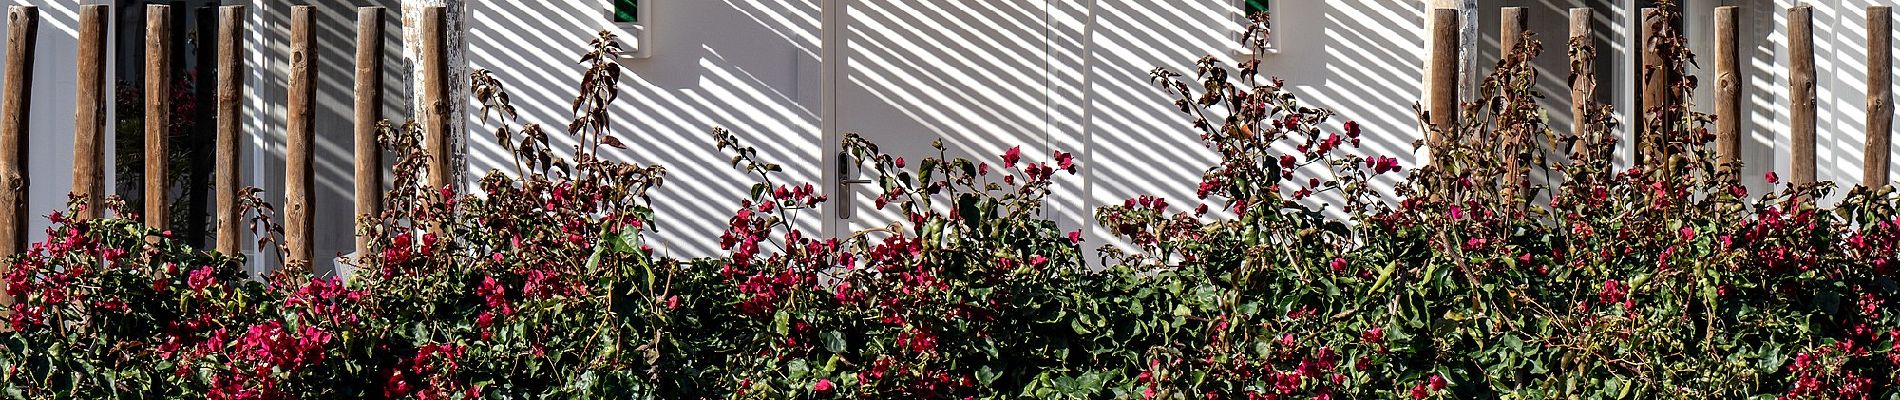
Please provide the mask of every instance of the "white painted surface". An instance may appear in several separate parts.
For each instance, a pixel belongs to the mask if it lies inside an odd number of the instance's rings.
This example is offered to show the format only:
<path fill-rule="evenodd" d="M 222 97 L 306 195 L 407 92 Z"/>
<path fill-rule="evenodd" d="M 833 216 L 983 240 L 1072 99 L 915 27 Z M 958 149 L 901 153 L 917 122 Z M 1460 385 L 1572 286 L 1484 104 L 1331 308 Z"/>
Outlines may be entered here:
<path fill-rule="evenodd" d="M 1205 53 L 1232 61 L 1231 0 L 980 0 L 949 2 L 866 0 L 648 0 L 654 26 L 651 58 L 625 60 L 621 97 L 614 111 L 615 131 L 634 147 L 609 156 L 666 165 L 673 174 L 656 198 L 661 219 L 655 240 L 676 256 L 716 254 L 715 240 L 752 179 L 729 169 L 728 156 L 713 149 L 708 132 L 714 125 L 731 128 L 760 148 L 764 157 L 784 164 L 789 179 L 831 188 L 834 142 L 842 130 L 859 130 L 884 140 L 891 151 L 920 152 L 915 146 L 942 135 L 958 152 L 992 158 L 1010 145 L 1081 153 L 1083 175 L 1063 181 L 1051 216 L 1069 227 L 1091 227 L 1091 208 L 1141 194 L 1158 194 L 1192 208 L 1195 183 L 1215 156 L 1202 147 L 1164 93 L 1150 85 L 1147 72 L 1156 65 L 1186 71 Z M 1419 137 L 1410 108 L 1422 94 L 1425 1 L 1282 1 L 1276 23 L 1278 53 L 1265 56 L 1264 71 L 1287 80 L 1305 102 L 1341 111 L 1335 124 L 1353 119 L 1367 126 L 1366 153 L 1405 156 Z M 508 83 L 525 121 L 560 126 L 571 118 L 567 105 L 578 83 L 578 55 L 599 30 L 611 27 L 604 0 L 487 0 L 470 3 L 467 17 L 469 65 L 493 71 Z M 1864 7 L 1887 0 L 1815 0 L 1821 76 L 1821 180 L 1857 182 L 1864 121 Z M 72 49 L 77 0 L 0 0 L 0 4 L 38 3 L 44 8 L 31 131 L 32 210 L 36 216 L 62 207 L 70 178 Z M 1707 19 L 1698 9 L 1729 2 L 1751 7 L 1745 28 L 1750 105 L 1745 146 L 1753 180 L 1768 169 L 1787 170 L 1786 64 L 1782 37 L 1789 0 L 1696 0 L 1690 3 L 1690 19 Z M 269 0 L 253 6 L 251 100 L 252 180 L 273 193 L 281 192 L 283 23 L 290 0 Z M 349 216 L 349 49 L 327 47 L 319 59 L 324 90 L 319 93 L 319 214 Z M 1552 55 L 1539 60 L 1545 90 L 1561 102 L 1561 12 L 1578 0 L 1508 2 L 1531 7 L 1532 29 L 1542 34 Z M 492 168 L 509 168 L 508 158 L 487 138 L 494 125 L 469 116 L 468 180 Z M 1608 55 L 1632 49 L 1631 0 L 1596 3 Z M 362 0 L 318 5 L 327 45 L 348 46 L 350 8 L 359 5 L 399 6 L 399 0 Z M 1478 1 L 1479 66 L 1495 61 L 1495 0 Z M 1606 93 L 1628 120 L 1632 66 L 1617 62 Z M 319 254 L 333 254 L 351 245 L 345 217 L 319 231 Z M 827 79 L 826 42 L 848 43 L 837 58 L 863 61 L 835 69 L 840 79 Z M 847 4 L 840 26 L 856 29 L 831 35 L 823 31 L 826 4 Z M 824 101 L 833 81 L 840 83 L 836 118 L 827 122 Z M 401 71 L 384 78 L 394 100 L 405 98 Z M 392 103 L 389 115 L 401 115 L 406 106 Z M 810 229 L 830 224 L 812 219 Z"/>
<path fill-rule="evenodd" d="M 887 150 L 914 155 L 940 135 L 955 153 L 988 158 L 1017 143 L 1045 158 L 1051 148 L 1083 154 L 1083 176 L 1063 182 L 1049 216 L 1071 227 L 1092 227 L 1092 208 L 1142 194 L 1158 194 L 1192 208 L 1196 181 L 1216 157 L 1200 145 L 1165 95 L 1149 83 L 1148 71 L 1158 65 L 1188 72 L 1204 53 L 1232 61 L 1232 2 L 1223 0 L 1155 1 L 1115 0 L 989 0 L 953 3 L 864 0 L 667 0 L 657 4 L 654 17 L 665 26 L 652 34 L 658 50 L 649 59 L 629 61 L 621 114 L 625 136 L 645 145 L 623 154 L 633 160 L 664 163 L 675 175 L 660 197 L 663 245 L 685 255 L 715 254 L 714 238 L 750 180 L 727 170 L 726 157 L 713 151 L 705 133 L 712 126 L 731 127 L 785 165 L 794 178 L 829 187 L 837 134 L 853 130 L 879 139 Z M 1411 108 L 1422 92 L 1426 10 L 1436 3 L 1413 1 L 1281 2 L 1276 19 L 1276 54 L 1265 55 L 1263 71 L 1285 79 L 1305 102 L 1341 111 L 1335 125 L 1353 119 L 1368 127 L 1364 153 L 1409 157 L 1417 133 Z M 601 22 L 598 7 L 584 0 L 557 0 L 553 6 L 523 0 L 494 0 L 475 7 L 471 22 L 471 63 L 494 71 L 517 88 L 517 103 L 556 103 L 569 97 L 577 68 L 569 60 Z M 1534 30 L 1546 41 L 1546 54 L 1537 61 L 1556 124 L 1564 125 L 1566 9 L 1581 6 L 1597 7 L 1606 99 L 1618 105 L 1623 121 L 1632 113 L 1634 2 L 1562 0 L 1515 1 L 1442 1 L 1478 9 L 1465 32 L 1475 32 L 1476 71 L 1496 61 L 1496 6 L 1529 6 Z M 1858 182 L 1864 89 L 1862 9 L 1876 0 L 1817 1 L 1817 31 L 1824 75 L 1837 77 L 1823 91 L 1822 179 Z M 1778 58 L 1789 0 L 1696 0 L 1687 18 L 1707 19 L 1705 2 L 1747 3 L 1765 15 L 1751 32 L 1765 40 L 1752 44 L 1748 154 L 1752 184 L 1759 190 L 1761 172 L 1787 169 L 1787 124 L 1786 105 L 1785 61 Z M 845 7 L 836 42 L 843 43 L 837 127 L 825 131 L 823 7 L 830 3 Z M 480 138 L 472 141 L 471 171 L 504 166 Z M 528 108 L 524 114 L 537 121 L 565 121 L 564 108 Z M 1389 193 L 1392 177 L 1377 185 Z"/>

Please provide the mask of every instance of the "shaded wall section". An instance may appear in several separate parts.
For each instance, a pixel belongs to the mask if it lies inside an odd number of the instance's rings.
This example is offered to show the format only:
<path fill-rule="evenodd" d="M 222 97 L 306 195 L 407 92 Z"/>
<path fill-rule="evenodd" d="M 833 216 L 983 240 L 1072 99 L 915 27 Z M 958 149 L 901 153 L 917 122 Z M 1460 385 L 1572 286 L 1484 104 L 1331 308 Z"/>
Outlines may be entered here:
<path fill-rule="evenodd" d="M 333 272 L 334 264 L 326 260 L 354 251 L 353 159 L 355 49 L 357 6 L 381 6 L 387 8 L 383 63 L 384 117 L 398 124 L 407 121 L 408 87 L 400 49 L 399 0 L 336 0 L 317 2 L 266 0 L 252 5 L 247 58 L 248 76 L 245 130 L 253 145 L 241 148 L 248 167 L 243 182 L 265 189 L 265 199 L 275 204 L 284 204 L 285 152 L 285 109 L 289 71 L 289 29 L 291 5 L 314 4 L 313 44 L 316 97 L 314 104 L 314 202 L 316 272 L 321 275 Z M 268 271 L 282 264 L 274 252 L 268 251 L 251 259 L 257 271 Z"/>

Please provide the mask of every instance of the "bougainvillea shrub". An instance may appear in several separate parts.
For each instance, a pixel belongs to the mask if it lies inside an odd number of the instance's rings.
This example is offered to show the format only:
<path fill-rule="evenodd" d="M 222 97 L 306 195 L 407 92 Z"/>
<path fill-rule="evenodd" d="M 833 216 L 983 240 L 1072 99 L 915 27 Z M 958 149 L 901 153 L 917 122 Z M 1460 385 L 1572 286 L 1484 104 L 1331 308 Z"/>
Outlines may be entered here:
<path fill-rule="evenodd" d="M 1592 112 L 1587 132 L 1553 131 L 1535 107 L 1534 39 L 1501 62 L 1456 126 L 1425 126 L 1443 140 L 1419 163 L 1409 154 L 1366 154 L 1358 142 L 1376 133 L 1299 99 L 1249 61 L 1231 69 L 1207 58 L 1190 75 L 1156 69 L 1153 80 L 1191 120 L 1180 140 L 1199 140 L 1223 156 L 1198 183 L 1198 198 L 1138 197 L 1096 210 L 1096 221 L 1128 246 L 1107 246 L 1041 217 L 1046 195 L 1087 161 L 1068 153 L 1030 154 L 1013 147 L 981 159 L 901 159 L 852 134 L 841 145 L 883 188 L 875 203 L 902 216 L 883 227 L 837 237 L 802 230 L 829 200 L 814 182 L 790 182 L 734 132 L 715 130 L 712 143 L 757 180 L 721 235 L 721 257 L 687 260 L 659 257 L 644 240 L 654 218 L 645 196 L 664 187 L 664 169 L 610 160 L 600 148 L 643 145 L 617 136 L 606 111 L 619 86 L 612 39 L 603 37 L 581 61 L 587 73 L 565 129 L 519 122 L 499 77 L 477 71 L 471 84 L 484 117 L 502 120 L 494 136 L 514 154 L 514 172 L 489 174 L 471 195 L 424 186 L 428 163 L 415 126 L 386 126 L 381 139 L 399 158 L 384 212 L 358 221 L 372 251 L 356 256 L 352 280 L 316 279 L 295 268 L 252 280 L 236 258 L 195 250 L 123 213 L 88 221 L 53 215 L 54 226 L 5 276 L 14 303 L 0 338 L 4 393 L 15 398 L 420 398 L 948 398 L 1356 399 L 1361 398 L 1889 398 L 1900 394 L 1900 325 L 1893 316 L 1900 248 L 1900 197 L 1890 188 L 1854 188 L 1826 202 L 1831 186 L 1778 187 L 1774 193 L 1749 193 L 1710 147 L 1709 116 L 1691 112 L 1687 79 L 1641 130 L 1658 139 L 1648 161 L 1622 168 L 1603 155 L 1617 146 L 1607 113 Z M 275 244 L 269 206 L 248 195 L 249 215 L 267 247 Z M 1403 176 L 1397 201 L 1382 199 L 1371 187 L 1380 177 Z M 1668 36 L 1661 42 L 1676 69 L 1690 58 Z"/>

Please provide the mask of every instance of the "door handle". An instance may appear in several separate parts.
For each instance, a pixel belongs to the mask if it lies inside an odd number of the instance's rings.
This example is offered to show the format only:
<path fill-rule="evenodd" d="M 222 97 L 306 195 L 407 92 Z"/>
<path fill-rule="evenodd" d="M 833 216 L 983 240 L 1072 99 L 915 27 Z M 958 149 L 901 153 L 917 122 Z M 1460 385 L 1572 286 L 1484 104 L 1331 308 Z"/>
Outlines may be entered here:
<path fill-rule="evenodd" d="M 867 179 L 851 179 L 858 174 L 853 172 L 853 162 L 847 153 L 840 151 L 837 156 L 838 183 L 837 188 L 837 212 L 840 219 L 845 220 L 853 219 L 855 207 L 855 196 L 850 185 L 871 183 L 874 181 Z"/>

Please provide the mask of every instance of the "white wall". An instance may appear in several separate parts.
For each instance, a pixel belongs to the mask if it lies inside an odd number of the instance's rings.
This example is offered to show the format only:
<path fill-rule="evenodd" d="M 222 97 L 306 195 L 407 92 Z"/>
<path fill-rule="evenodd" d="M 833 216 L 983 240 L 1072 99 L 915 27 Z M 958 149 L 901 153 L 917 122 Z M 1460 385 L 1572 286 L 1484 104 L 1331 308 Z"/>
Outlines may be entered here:
<path fill-rule="evenodd" d="M 659 198 L 664 242 L 684 254 L 706 254 L 749 179 L 727 171 L 726 157 L 714 151 L 704 132 L 714 126 L 733 127 L 804 181 L 825 175 L 828 136 L 820 131 L 820 0 L 665 1 L 657 5 L 657 50 L 649 60 L 630 61 L 619 114 L 623 133 L 639 145 L 625 157 L 668 165 L 675 175 Z M 1047 0 L 1050 65 L 1047 87 L 1049 147 L 1083 153 L 1084 177 L 1064 184 L 1054 201 L 1083 207 L 1057 207 L 1052 217 L 1072 227 L 1092 226 L 1092 208 L 1142 194 L 1163 195 L 1184 208 L 1192 207 L 1196 181 L 1216 156 L 1201 146 L 1167 96 L 1149 83 L 1148 70 L 1159 65 L 1189 72 L 1200 55 L 1212 53 L 1232 63 L 1232 9 L 1228 1 Z M 1341 111 L 1334 125 L 1353 119 L 1368 127 L 1364 152 L 1410 159 L 1411 143 L 1419 138 L 1411 108 L 1422 92 L 1425 1 L 1283 1 L 1276 19 L 1278 53 L 1264 56 L 1264 70 L 1287 81 L 1305 102 Z M 568 98 L 578 69 L 570 60 L 602 24 L 604 9 L 584 1 L 494 0 L 476 6 L 471 21 L 471 62 L 510 80 L 519 104 L 558 104 Z M 1822 179 L 1858 182 L 1863 82 L 1860 9 L 1873 0 L 1815 1 L 1823 76 L 1837 77 L 1822 89 Z M 1633 59 L 1621 55 L 1633 47 L 1633 2 L 1536 1 L 1508 3 L 1531 8 L 1532 28 L 1546 41 L 1546 54 L 1538 62 L 1557 127 L 1565 121 L 1564 11 L 1573 6 L 1598 7 L 1604 100 L 1616 105 L 1627 122 L 1634 90 L 1617 86 L 1633 80 Z M 1786 171 L 1786 111 L 1773 107 L 1751 107 L 1747 152 L 1756 186 L 1768 167 Z M 1761 30 L 1758 36 L 1777 38 L 1752 45 L 1750 89 L 1755 104 L 1785 104 L 1785 63 L 1777 59 L 1782 36 Z M 1480 71 L 1496 61 L 1496 1 L 1481 1 L 1469 32 L 1477 32 Z M 505 166 L 498 151 L 478 138 L 484 128 L 472 128 L 471 170 Z M 1753 0 L 1779 33 L 1790 0 Z M 530 121 L 565 121 L 566 109 L 524 108 Z M 1009 38 L 965 37 L 959 43 L 981 43 Z M 1394 178 L 1389 177 L 1376 187 L 1389 193 Z M 892 104 L 902 111 L 923 106 Z"/>
<path fill-rule="evenodd" d="M 730 169 L 727 155 L 715 151 L 707 133 L 715 125 L 732 128 L 760 148 L 764 157 L 782 163 L 793 180 L 825 183 L 834 133 L 822 132 L 823 77 L 820 0 L 649 0 L 655 26 L 651 59 L 626 60 L 620 101 L 615 108 L 616 130 L 634 148 L 609 155 L 669 167 L 671 179 L 656 197 L 661 222 L 655 239 L 678 256 L 716 254 L 716 237 L 752 180 Z M 1046 127 L 1049 147 L 1083 154 L 1084 176 L 1065 182 L 1054 201 L 1081 206 L 1058 207 L 1051 216 L 1071 227 L 1092 226 L 1092 208 L 1141 194 L 1158 194 L 1191 208 L 1196 181 L 1215 156 L 1201 146 L 1163 92 L 1149 84 L 1148 70 L 1157 66 L 1188 70 L 1199 56 L 1211 53 L 1231 61 L 1232 20 L 1228 1 L 1047 0 Z M 1351 119 L 1367 126 L 1366 154 L 1405 155 L 1419 135 L 1410 108 L 1421 97 L 1425 2 L 1415 1 L 1282 1 L 1277 19 L 1278 53 L 1265 56 L 1264 71 L 1287 80 L 1305 102 L 1341 111 L 1335 125 Z M 576 60 L 596 31 L 609 27 L 604 2 L 588 0 L 485 0 L 472 2 L 468 17 L 469 64 L 493 71 L 509 84 L 526 122 L 564 125 L 580 68 Z M 1858 182 L 1864 126 L 1864 7 L 1884 0 L 1814 0 L 1821 86 L 1821 180 Z M 73 28 L 78 0 L 0 0 L 0 5 L 38 4 L 43 16 L 30 132 L 31 210 L 36 216 L 62 208 L 70 179 Z M 1698 0 L 1690 4 L 1690 18 L 1707 18 L 1696 8 L 1734 2 L 1749 7 L 1745 28 L 1749 106 L 1746 147 L 1754 179 L 1769 168 L 1787 170 L 1786 62 L 1784 49 L 1785 10 L 1794 0 Z M 362 0 L 319 5 L 320 34 L 318 136 L 318 214 L 328 216 L 349 215 L 349 105 L 351 9 L 358 5 L 396 6 L 397 0 Z M 255 145 L 248 174 L 276 198 L 281 191 L 283 50 L 289 0 L 254 3 L 248 65 L 253 68 L 247 130 Z M 471 181 L 488 169 L 509 169 L 508 158 L 488 137 L 494 126 L 470 115 L 468 161 Z M 1541 0 L 1530 3 L 1534 30 L 1545 37 L 1548 53 L 1562 54 L 1551 39 L 1567 35 L 1555 16 L 1576 1 Z M 1486 1 L 1472 30 L 1482 32 L 1480 66 L 1495 61 L 1494 2 Z M 348 251 L 350 232 L 343 224 L 326 224 L 318 236 L 319 256 Z M 1631 24 L 1600 14 L 1606 48 L 1627 49 Z M 1562 66 L 1540 58 L 1547 90 L 1560 102 Z M 403 93 L 401 63 L 391 58 L 386 84 L 392 94 Z M 1628 81 L 1634 66 L 1615 65 L 1609 84 Z M 1634 5 L 1626 0 L 1598 5 L 1619 16 Z M 402 96 L 392 95 L 386 114 L 402 119 Z M 1606 92 L 1612 102 L 1628 103 L 1630 91 L 1619 88 Z M 965 32 L 960 44 L 997 40 Z M 388 48 L 400 49 L 391 28 Z M 919 91 L 948 89 L 916 84 Z M 1377 187 L 1390 190 L 1391 177 Z"/>
<path fill-rule="evenodd" d="M 669 173 L 666 185 L 655 196 L 658 224 L 654 239 L 676 255 L 711 255 L 717 250 L 717 238 L 754 180 L 731 169 L 728 156 L 715 149 L 709 133 L 714 126 L 729 127 L 759 149 L 763 158 L 783 164 L 793 181 L 817 182 L 823 174 L 822 144 L 818 115 L 823 91 L 819 60 L 819 11 L 817 0 L 668 0 L 648 3 L 654 13 L 654 51 L 651 59 L 622 61 L 626 71 L 613 115 L 614 129 L 632 149 L 608 152 L 610 157 L 667 166 Z M 573 118 L 568 106 L 577 91 L 581 69 L 577 61 L 600 29 L 609 28 L 605 1 L 571 0 L 489 0 L 472 2 L 468 21 L 470 65 L 493 71 L 510 89 L 524 121 L 560 128 Z M 511 158 L 492 141 L 494 119 L 483 125 L 478 116 L 471 116 L 468 161 L 471 181 L 490 169 L 512 170 Z M 565 150 L 571 138 L 560 135 L 556 147 Z"/>

